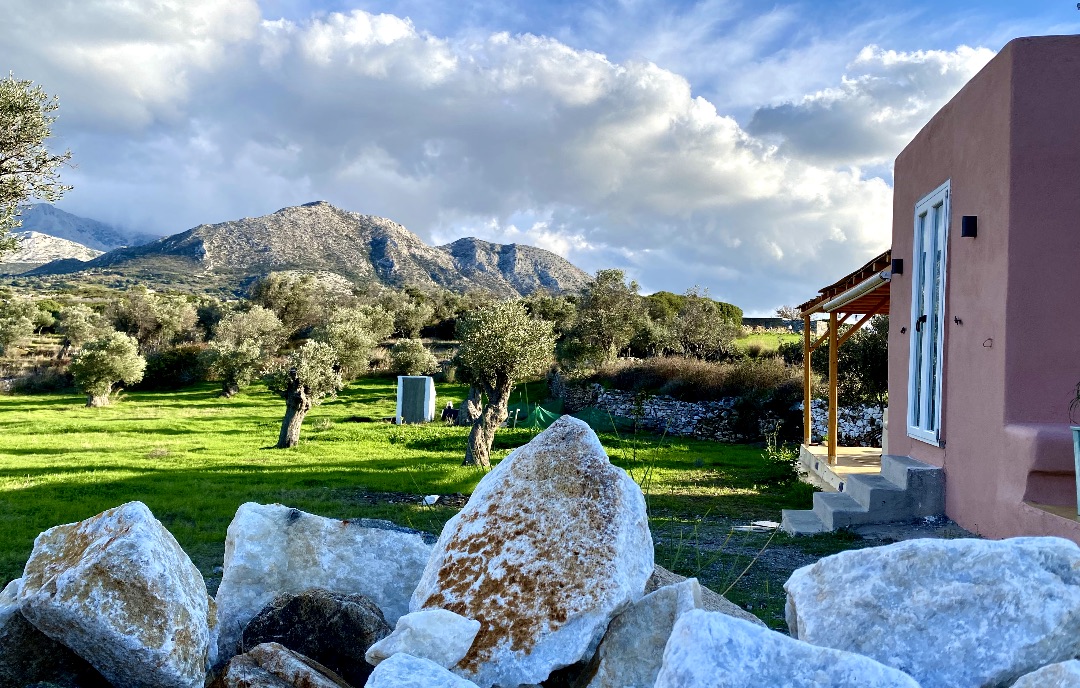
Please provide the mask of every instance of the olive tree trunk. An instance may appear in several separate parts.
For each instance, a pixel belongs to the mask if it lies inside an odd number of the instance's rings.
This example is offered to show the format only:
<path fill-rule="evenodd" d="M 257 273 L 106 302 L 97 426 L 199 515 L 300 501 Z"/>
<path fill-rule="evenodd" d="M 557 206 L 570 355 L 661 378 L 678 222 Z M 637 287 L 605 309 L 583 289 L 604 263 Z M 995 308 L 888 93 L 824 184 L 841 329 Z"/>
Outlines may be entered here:
<path fill-rule="evenodd" d="M 286 411 L 281 428 L 276 448 L 289 448 L 294 447 L 298 444 L 301 427 L 305 416 L 312 406 L 312 402 L 303 386 L 294 380 L 289 385 L 286 396 Z"/>
<path fill-rule="evenodd" d="M 477 385 L 471 385 L 469 391 L 468 397 L 462 403 L 459 412 L 459 417 L 458 424 L 463 426 L 466 425 L 473 425 L 480 416 L 482 408 L 482 401 L 483 391 L 481 387 Z"/>
<path fill-rule="evenodd" d="M 230 398 L 237 394 L 240 390 L 239 385 L 235 380 L 222 380 L 222 386 L 221 397 L 226 398 Z"/>
<path fill-rule="evenodd" d="M 473 466 L 490 467 L 490 452 L 498 426 L 508 418 L 507 408 L 512 386 L 512 380 L 497 380 L 495 388 L 484 386 L 488 397 L 488 403 L 484 405 L 479 416 L 473 423 L 468 442 L 465 458 L 462 465 Z"/>
<path fill-rule="evenodd" d="M 89 407 L 102 407 L 110 405 L 110 397 L 108 393 L 104 394 L 88 394 L 86 406 Z"/>

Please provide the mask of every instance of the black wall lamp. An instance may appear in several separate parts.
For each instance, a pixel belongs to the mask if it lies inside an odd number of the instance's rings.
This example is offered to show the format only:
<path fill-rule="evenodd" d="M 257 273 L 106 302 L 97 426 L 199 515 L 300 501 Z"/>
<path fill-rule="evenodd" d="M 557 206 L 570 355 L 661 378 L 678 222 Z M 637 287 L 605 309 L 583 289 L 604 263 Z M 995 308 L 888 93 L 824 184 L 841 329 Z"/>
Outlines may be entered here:
<path fill-rule="evenodd" d="M 894 258 L 891 262 L 891 274 L 894 275 L 903 274 L 903 258 Z"/>
<path fill-rule="evenodd" d="M 961 237 L 975 238 L 977 237 L 978 225 L 977 216 L 962 216 Z"/>

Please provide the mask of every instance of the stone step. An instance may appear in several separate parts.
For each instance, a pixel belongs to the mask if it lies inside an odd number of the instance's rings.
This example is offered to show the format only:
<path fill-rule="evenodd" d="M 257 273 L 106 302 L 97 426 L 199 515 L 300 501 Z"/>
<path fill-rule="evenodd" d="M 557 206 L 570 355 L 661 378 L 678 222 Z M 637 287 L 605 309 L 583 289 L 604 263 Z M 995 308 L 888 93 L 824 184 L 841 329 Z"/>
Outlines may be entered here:
<path fill-rule="evenodd" d="M 848 526 L 871 522 L 872 517 L 868 508 L 856 501 L 853 497 L 846 493 L 820 492 L 813 495 L 813 511 L 827 530 L 831 531 Z"/>
<path fill-rule="evenodd" d="M 909 498 L 907 491 L 879 474 L 857 474 L 849 476 L 845 484 L 845 493 L 852 497 L 858 504 L 871 510 L 891 510 L 898 507 L 903 509 Z"/>
<path fill-rule="evenodd" d="M 942 469 L 906 456 L 884 455 L 882 458 L 881 475 L 899 487 L 907 491 L 909 495 L 908 501 L 911 518 L 923 516 L 936 516 L 945 514 L 945 475 Z"/>
<path fill-rule="evenodd" d="M 790 535 L 809 535 L 828 531 L 817 515 L 813 510 L 790 510 L 784 509 L 782 513 L 781 529 Z"/>

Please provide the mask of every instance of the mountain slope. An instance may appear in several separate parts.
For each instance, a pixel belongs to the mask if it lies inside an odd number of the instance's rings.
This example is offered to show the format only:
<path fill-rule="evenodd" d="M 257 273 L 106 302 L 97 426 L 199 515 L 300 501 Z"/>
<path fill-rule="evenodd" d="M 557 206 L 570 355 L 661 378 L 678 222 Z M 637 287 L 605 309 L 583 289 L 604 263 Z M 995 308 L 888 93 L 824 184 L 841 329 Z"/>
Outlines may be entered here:
<path fill-rule="evenodd" d="M 13 252 L 0 256 L 0 263 L 47 263 L 54 260 L 73 259 L 81 261 L 88 261 L 102 254 L 102 251 L 93 249 L 76 242 L 33 231 L 18 231 L 10 233 L 19 240 L 19 247 Z"/>
<path fill-rule="evenodd" d="M 388 219 L 345 211 L 321 201 L 282 209 L 269 215 L 197 227 L 141 246 L 114 250 L 78 267 L 69 262 L 44 266 L 31 274 L 58 274 L 85 270 L 100 271 L 137 277 L 195 278 L 208 282 L 221 282 L 236 289 L 255 276 L 282 270 L 316 270 L 337 273 L 358 282 L 377 281 L 391 286 L 442 287 L 458 292 L 481 288 L 504 296 L 527 294 L 541 287 L 556 292 L 579 290 L 589 279 L 585 273 L 557 255 L 541 249 L 527 246 L 493 244 L 475 239 L 463 239 L 442 247 L 431 247 L 402 226 Z"/>
<path fill-rule="evenodd" d="M 108 251 L 125 246 L 135 246 L 155 240 L 158 236 L 142 233 L 128 232 L 95 220 L 81 217 L 61 210 L 47 203 L 39 203 L 32 205 L 22 212 L 19 219 L 23 222 L 20 231 L 33 231 L 74 242 L 99 251 Z"/>

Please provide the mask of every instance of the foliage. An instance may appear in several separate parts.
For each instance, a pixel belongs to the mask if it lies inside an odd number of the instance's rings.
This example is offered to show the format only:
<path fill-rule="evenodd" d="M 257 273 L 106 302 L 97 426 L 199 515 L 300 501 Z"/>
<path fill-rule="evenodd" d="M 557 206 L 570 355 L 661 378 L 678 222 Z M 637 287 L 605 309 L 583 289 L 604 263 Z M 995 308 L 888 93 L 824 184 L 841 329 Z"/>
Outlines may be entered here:
<path fill-rule="evenodd" d="M 664 394 L 688 401 L 714 400 L 776 390 L 782 387 L 801 389 L 802 375 L 800 368 L 785 365 L 778 359 L 737 359 L 725 363 L 704 361 L 682 357 L 667 357 L 632 361 L 622 361 L 609 364 L 597 369 L 589 379 L 616 389 L 653 394 Z"/>
<path fill-rule="evenodd" d="M 115 329 L 133 336 L 138 342 L 141 353 L 151 353 L 160 349 L 197 339 L 198 314 L 194 306 L 184 296 L 153 293 L 144 288 L 134 288 L 128 290 L 120 300 L 112 305 L 111 316 Z"/>
<path fill-rule="evenodd" d="M 286 334 L 290 338 L 305 332 L 323 320 L 326 307 L 318 282 L 312 274 L 284 273 L 273 273 L 257 281 L 252 287 L 250 297 L 253 303 L 273 311 L 285 328 Z"/>
<path fill-rule="evenodd" d="M 333 348 L 327 343 L 315 341 L 308 341 L 284 361 L 273 368 L 264 376 L 268 389 L 286 399 L 293 388 L 300 388 L 313 405 L 318 405 L 326 398 L 333 398 L 344 385 L 341 375 L 337 367 L 337 359 Z"/>
<path fill-rule="evenodd" d="M 438 367 L 438 362 L 435 357 L 419 339 L 402 339 L 395 343 L 391 350 L 391 370 L 400 375 L 427 375 L 435 371 Z"/>
<path fill-rule="evenodd" d="M 235 311 L 225 314 L 214 329 L 214 336 L 204 354 L 208 373 L 212 378 L 223 382 L 223 394 L 229 395 L 248 385 L 254 377 L 285 342 L 285 331 L 281 322 L 273 312 L 260 306 L 252 306 L 248 311 Z"/>
<path fill-rule="evenodd" d="M 16 346 L 28 339 L 34 332 L 34 317 L 37 309 L 33 302 L 28 298 L 16 296 L 4 296 L 0 302 L 0 354 L 8 354 L 11 347 Z"/>
<path fill-rule="evenodd" d="M 105 337 L 87 343 L 79 354 L 74 357 L 69 369 L 75 380 L 77 386 L 90 397 L 106 399 L 111 393 L 114 385 L 121 382 L 128 385 L 138 383 L 143 377 L 146 361 L 138 352 L 138 345 L 135 339 L 121 332 L 115 332 Z"/>
<path fill-rule="evenodd" d="M 737 325 L 726 316 L 717 302 L 709 298 L 708 290 L 700 291 L 695 286 L 686 293 L 684 302 L 675 319 L 677 336 L 683 352 L 688 355 L 707 360 L 718 360 L 731 352 L 733 342 L 741 329 L 741 324 Z"/>
<path fill-rule="evenodd" d="M 15 249 L 16 243 L 7 232 L 22 225 L 18 219 L 21 204 L 31 197 L 50 202 L 58 200 L 69 187 L 60 183 L 58 177 L 59 167 L 70 159 L 70 150 L 60 154 L 49 153 L 44 144 L 50 136 L 58 104 L 56 98 L 48 96 L 40 86 L 34 86 L 32 81 L 16 79 L 11 72 L 7 77 L 0 80 L 0 254 Z"/>
<path fill-rule="evenodd" d="M 146 366 L 142 381 L 138 384 L 138 389 L 155 390 L 171 390 L 180 389 L 206 380 L 208 375 L 207 361 L 204 352 L 204 346 L 200 344 L 184 344 L 153 352 L 146 356 Z"/>
<path fill-rule="evenodd" d="M 329 322 L 316 333 L 317 338 L 330 344 L 335 350 L 344 379 L 354 379 L 369 369 L 369 363 L 373 350 L 390 335 L 394 328 L 393 316 L 376 304 L 336 310 L 331 316 Z"/>
<path fill-rule="evenodd" d="M 513 382 L 542 374 L 550 364 L 555 341 L 551 322 L 533 319 L 520 301 L 507 301 L 471 312 L 459 322 L 458 335 L 461 345 L 457 358 L 460 366 L 467 369 L 473 381 L 494 389 L 503 379 Z"/>
<path fill-rule="evenodd" d="M 790 305 L 782 305 L 775 310 L 777 317 L 786 320 L 794 320 L 802 318 L 801 312 L 798 307 Z"/>
<path fill-rule="evenodd" d="M 593 281 L 583 290 L 574 322 L 561 348 L 560 359 L 572 366 L 583 363 L 600 364 L 613 360 L 629 344 L 643 319 L 644 313 L 638 294 L 638 285 L 633 280 L 626 284 L 624 272 L 616 269 L 598 271 Z"/>
<path fill-rule="evenodd" d="M 888 339 L 889 321 L 888 316 L 875 316 L 838 348 L 838 400 L 843 405 L 876 405 L 883 408 L 888 403 Z M 829 346 L 827 340 L 811 354 L 811 367 L 814 372 L 827 379 L 829 367 Z M 802 344 L 798 342 L 789 342 L 779 346 L 779 352 L 785 363 L 801 366 L 803 357 Z"/>
<path fill-rule="evenodd" d="M 68 349 L 74 348 L 76 349 L 88 341 L 100 338 L 112 330 L 103 316 L 89 307 L 81 304 L 74 304 L 60 309 L 59 313 L 57 331 L 64 336 L 64 347 Z"/>
<path fill-rule="evenodd" d="M 538 290 L 523 298 L 523 304 L 533 319 L 550 321 L 557 336 L 562 337 L 569 331 L 576 315 L 577 306 L 575 298 L 565 295 L 554 295 L 544 290 Z"/>

